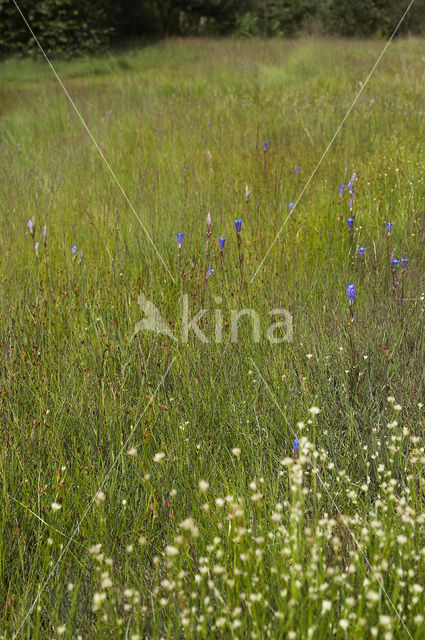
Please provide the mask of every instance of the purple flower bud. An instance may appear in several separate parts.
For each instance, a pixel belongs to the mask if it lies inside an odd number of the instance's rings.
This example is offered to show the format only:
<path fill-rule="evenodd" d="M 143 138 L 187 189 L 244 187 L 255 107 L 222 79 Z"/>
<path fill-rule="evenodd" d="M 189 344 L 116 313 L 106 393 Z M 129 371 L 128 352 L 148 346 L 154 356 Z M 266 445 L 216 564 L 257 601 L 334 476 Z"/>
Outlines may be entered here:
<path fill-rule="evenodd" d="M 345 221 L 347 221 L 348 227 L 351 230 L 353 226 L 354 218 L 349 218 Z"/>
<path fill-rule="evenodd" d="M 295 170 L 296 174 L 299 174 L 301 169 L 301 167 L 299 166 L 295 166 Z"/>
<path fill-rule="evenodd" d="M 211 227 L 212 223 L 210 211 L 208 211 L 206 219 L 206 224 L 209 230 Z"/>
<path fill-rule="evenodd" d="M 401 266 L 403 270 L 407 268 L 408 258 L 402 258 L 400 259 L 401 265 Z"/>
<path fill-rule="evenodd" d="M 211 268 L 210 267 L 206 273 L 205 278 L 206 280 L 215 272 L 214 269 Z"/>
<path fill-rule="evenodd" d="M 294 202 L 290 202 L 289 205 L 289 209 L 291 212 L 294 208 L 295 204 Z"/>
<path fill-rule="evenodd" d="M 46 240 L 47 236 L 47 229 L 46 225 L 44 225 L 43 230 L 43 236 Z"/>
<path fill-rule="evenodd" d="M 225 237 L 221 237 L 218 239 L 219 245 L 219 247 L 221 251 L 223 251 L 226 239 Z"/>
<path fill-rule="evenodd" d="M 240 233 L 242 224 L 242 219 L 235 219 L 235 224 L 236 232 L 239 233 Z"/>
<path fill-rule="evenodd" d="M 355 295 L 356 289 L 356 284 L 350 284 L 346 286 L 347 298 L 350 306 L 352 306 L 354 302 Z"/>
<path fill-rule="evenodd" d="M 263 141 L 263 148 L 264 152 L 266 152 L 268 147 L 268 143 L 269 144 L 267 141 Z"/>
<path fill-rule="evenodd" d="M 340 197 L 342 196 L 345 188 L 345 185 L 339 185 L 339 193 Z"/>
<path fill-rule="evenodd" d="M 35 242 L 34 247 L 36 255 L 38 256 L 39 242 Z"/>
<path fill-rule="evenodd" d="M 300 442 L 298 438 L 296 438 L 293 440 L 292 447 L 292 451 L 294 456 L 298 456 L 299 454 L 299 446 Z"/>
<path fill-rule="evenodd" d="M 176 233 L 177 241 L 179 247 L 181 246 L 184 238 L 184 234 L 182 233 Z"/>
<path fill-rule="evenodd" d="M 364 258 L 366 249 L 365 247 L 359 247 L 359 249 L 358 250 L 361 257 Z"/>
<path fill-rule="evenodd" d="M 394 271 L 397 267 L 400 261 L 399 259 L 393 258 L 391 261 L 391 266 Z"/>
<path fill-rule="evenodd" d="M 388 222 L 384 223 L 386 224 L 386 228 L 388 235 L 390 235 L 392 228 L 392 227 L 394 223 Z"/>
<path fill-rule="evenodd" d="M 74 259 L 77 253 L 77 247 L 78 246 L 74 245 L 71 247 L 72 255 L 74 257 Z"/>

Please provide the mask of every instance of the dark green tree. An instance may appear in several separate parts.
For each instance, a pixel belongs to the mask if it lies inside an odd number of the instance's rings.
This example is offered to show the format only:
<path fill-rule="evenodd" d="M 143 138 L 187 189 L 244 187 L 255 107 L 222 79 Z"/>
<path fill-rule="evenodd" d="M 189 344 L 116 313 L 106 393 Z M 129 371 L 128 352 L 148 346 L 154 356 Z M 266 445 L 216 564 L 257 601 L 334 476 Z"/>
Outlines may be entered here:
<path fill-rule="evenodd" d="M 78 54 L 98 49 L 108 42 L 111 31 L 104 0 L 91 0 L 90 4 L 83 0 L 45 0 L 35 3 L 30 0 L 21 0 L 18 5 L 34 32 L 41 45 L 48 55 L 55 54 L 63 54 L 67 55 Z M 25 23 L 14 4 L 9 0 L 0 0 L 0 53 L 38 53 L 38 48 Z"/>

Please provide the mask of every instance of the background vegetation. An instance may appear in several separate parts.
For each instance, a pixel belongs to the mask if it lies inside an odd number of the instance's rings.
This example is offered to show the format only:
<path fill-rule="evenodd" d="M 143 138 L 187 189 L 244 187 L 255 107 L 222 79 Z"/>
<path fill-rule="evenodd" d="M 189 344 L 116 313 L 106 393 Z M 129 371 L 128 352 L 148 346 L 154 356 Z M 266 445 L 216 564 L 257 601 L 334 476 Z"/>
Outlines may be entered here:
<path fill-rule="evenodd" d="M 395 0 L 161 0 L 95 0 L 88 2 L 81 0 L 45 0 L 35 3 L 30 0 L 21 0 L 18 4 L 47 54 L 69 56 L 106 48 L 117 43 L 121 45 L 135 39 L 155 39 L 169 36 L 234 35 L 241 38 L 260 36 L 267 37 L 293 36 L 302 33 L 348 36 L 386 36 L 393 32 L 408 4 Z M 39 54 L 35 44 L 12 0 L 0 0 L 0 54 Z M 423 34 L 425 28 L 425 0 L 416 0 L 403 23 L 399 33 Z"/>
<path fill-rule="evenodd" d="M 382 41 L 288 40 L 250 41 L 178 39 L 125 54 L 56 62 L 59 73 L 172 273 L 166 271 L 65 96 L 44 62 L 11 60 L 1 63 L 1 104 L 0 368 L 0 632 L 4 637 L 49 638 L 337 638 L 423 638 L 425 519 L 424 488 L 424 257 L 425 217 L 423 137 L 424 41 L 400 39 L 390 47 L 254 280 L 250 280 L 381 50 Z M 200 326 L 212 337 L 217 307 L 224 313 L 223 344 L 181 341 L 181 294 L 189 293 L 191 315 L 203 305 L 208 311 Z M 133 332 L 142 315 L 136 299 L 141 291 L 155 303 L 180 340 Z M 294 342 L 271 346 L 264 335 L 270 308 L 287 308 L 293 316 Z M 250 321 L 242 321 L 239 342 L 229 343 L 229 314 L 231 309 L 253 308 L 261 315 L 261 342 L 252 342 Z M 351 324 L 345 285 L 358 285 Z M 345 186 L 354 171 L 356 175 L 353 216 Z M 242 277 L 234 219 L 241 219 Z M 391 266 L 391 259 L 408 258 L 407 269 Z M 207 247 L 206 212 L 211 211 L 212 228 Z M 176 233 L 185 233 L 181 251 L 177 251 Z M 227 237 L 222 260 L 217 239 Z M 208 267 L 216 272 L 205 282 Z M 345 219 L 354 218 L 351 232 Z"/>

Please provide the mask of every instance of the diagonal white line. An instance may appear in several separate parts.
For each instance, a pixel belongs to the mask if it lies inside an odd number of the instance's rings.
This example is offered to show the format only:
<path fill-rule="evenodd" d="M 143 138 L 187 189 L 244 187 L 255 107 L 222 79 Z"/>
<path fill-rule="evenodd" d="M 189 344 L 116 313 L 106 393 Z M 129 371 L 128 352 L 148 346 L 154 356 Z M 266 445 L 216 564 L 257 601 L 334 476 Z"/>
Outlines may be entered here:
<path fill-rule="evenodd" d="M 145 408 L 131 430 L 129 435 L 120 450 L 116 458 L 104 478 L 76 526 L 66 545 L 63 549 L 60 555 L 52 569 L 43 583 L 37 595 L 26 614 L 14 635 L 12 640 L 17 637 L 26 621 L 32 612 L 46 586 L 57 569 L 59 564 L 69 548 L 71 543 L 94 503 L 97 495 L 102 489 L 106 483 L 110 475 L 120 458 L 123 452 L 145 413 L 154 399 L 159 389 L 163 383 L 171 368 L 176 358 L 175 356 L 172 361 L 155 390 L 151 396 Z"/>
<path fill-rule="evenodd" d="M 333 136 L 318 162 L 313 171 L 296 200 L 293 208 L 289 213 L 284 221 L 272 243 L 260 263 L 250 281 L 252 283 L 257 274 L 260 270 L 263 264 L 295 209 L 299 201 L 315 175 L 318 169 L 333 143 L 342 127 L 347 119 L 373 73 L 388 47 L 414 2 L 414 0 L 411 0 L 408 6 L 392 34 L 372 68 L 360 90 L 357 94 L 352 104 L 348 110 Z"/>
<path fill-rule="evenodd" d="M 352 538 L 363 557 L 366 564 L 367 564 L 393 609 L 410 639 L 413 640 L 413 638 L 405 624 L 401 616 L 386 590 L 382 582 L 375 572 L 356 537 L 347 524 L 347 528 Z M 259 369 L 253 358 L 251 356 L 251 360 L 257 372 L 278 409 L 285 421 L 288 427 L 295 438 L 298 436 L 292 427 L 270 388 Z M 316 465 L 310 456 L 306 455 L 311 465 L 312 466 L 321 485 L 330 499 L 332 504 L 343 521 L 346 522 L 340 510 L 333 497 L 327 488 L 321 477 Z"/>
<path fill-rule="evenodd" d="M 7 492 L 9 498 L 18 504 L 29 513 L 32 515 L 41 522 L 47 527 L 53 530 L 63 536 L 69 539 L 69 536 L 52 525 L 47 522 L 42 518 L 35 512 L 18 500 L 11 495 Z M 88 549 L 85 545 L 80 545 L 82 546 Z"/>
<path fill-rule="evenodd" d="M 65 94 L 100 155 L 103 160 L 113 179 L 119 188 L 134 215 L 138 221 L 160 260 L 174 283 L 175 277 L 171 273 L 167 265 L 138 214 L 113 170 L 81 114 L 67 90 L 37 38 L 28 22 L 17 3 L 16 0 L 12 0 L 29 31 L 36 43 Z"/>

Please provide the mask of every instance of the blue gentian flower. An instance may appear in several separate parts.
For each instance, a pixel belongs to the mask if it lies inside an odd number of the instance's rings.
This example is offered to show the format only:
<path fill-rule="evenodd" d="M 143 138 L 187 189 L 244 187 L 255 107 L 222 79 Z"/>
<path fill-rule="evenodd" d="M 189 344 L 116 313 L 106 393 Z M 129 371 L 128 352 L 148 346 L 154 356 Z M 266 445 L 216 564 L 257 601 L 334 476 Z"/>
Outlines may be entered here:
<path fill-rule="evenodd" d="M 396 269 L 400 260 L 399 260 L 395 258 L 394 257 L 391 261 L 391 265 L 392 269 Z"/>
<path fill-rule="evenodd" d="M 212 125 L 212 120 L 210 119 L 208 123 L 210 125 Z"/>
<path fill-rule="evenodd" d="M 295 166 L 295 170 L 296 174 L 299 174 L 301 169 L 301 167 L 299 166 Z"/>
<path fill-rule="evenodd" d="M 339 195 L 342 196 L 345 188 L 345 185 L 341 184 L 340 186 L 339 184 Z"/>
<path fill-rule="evenodd" d="M 389 222 L 385 222 L 388 235 L 391 233 L 392 227 L 394 223 Z"/>
<path fill-rule="evenodd" d="M 348 181 L 347 186 L 348 189 L 351 194 L 351 190 L 352 186 L 350 181 Z"/>
<path fill-rule="evenodd" d="M 187 170 L 187 166 L 183 166 L 183 171 L 186 172 Z"/>
<path fill-rule="evenodd" d="M 300 442 L 298 438 L 296 438 L 293 440 L 292 447 L 292 451 L 295 457 L 299 455 L 299 446 Z"/>
<path fill-rule="evenodd" d="M 176 233 L 177 241 L 179 247 L 181 246 L 184 238 L 184 234 L 182 233 Z"/>
<path fill-rule="evenodd" d="M 38 256 L 39 242 L 35 242 L 34 247 L 36 255 Z"/>
<path fill-rule="evenodd" d="M 348 218 L 347 220 L 348 228 L 351 230 L 353 226 L 354 218 Z"/>
<path fill-rule="evenodd" d="M 363 258 L 365 255 L 366 248 L 364 247 L 359 247 L 358 251 L 359 251 L 360 256 Z"/>
<path fill-rule="evenodd" d="M 206 271 L 205 279 L 207 279 L 215 272 L 214 269 L 210 268 L 209 268 L 207 272 Z"/>
<path fill-rule="evenodd" d="M 400 260 L 402 269 L 405 269 L 407 267 L 408 259 L 409 258 L 401 258 Z"/>
<path fill-rule="evenodd" d="M 28 220 L 27 225 L 30 232 L 33 237 L 35 233 L 35 219 L 33 216 L 33 218 Z"/>
<path fill-rule="evenodd" d="M 235 224 L 236 232 L 239 233 L 240 233 L 242 224 L 242 219 L 235 219 Z"/>
<path fill-rule="evenodd" d="M 74 245 L 71 247 L 72 255 L 74 257 L 74 259 L 77 253 L 77 247 L 78 246 Z"/>
<path fill-rule="evenodd" d="M 350 284 L 346 286 L 347 297 L 348 301 L 351 307 L 353 305 L 355 296 L 356 288 L 356 284 Z"/>
<path fill-rule="evenodd" d="M 219 247 L 221 251 L 223 251 L 226 239 L 225 237 L 221 237 L 218 239 L 219 245 Z"/>
<path fill-rule="evenodd" d="M 268 145 L 269 143 L 267 141 L 263 141 L 263 150 L 266 151 L 267 151 Z"/>
<path fill-rule="evenodd" d="M 294 208 L 295 204 L 294 202 L 290 202 L 289 205 L 289 209 L 291 212 Z"/>

